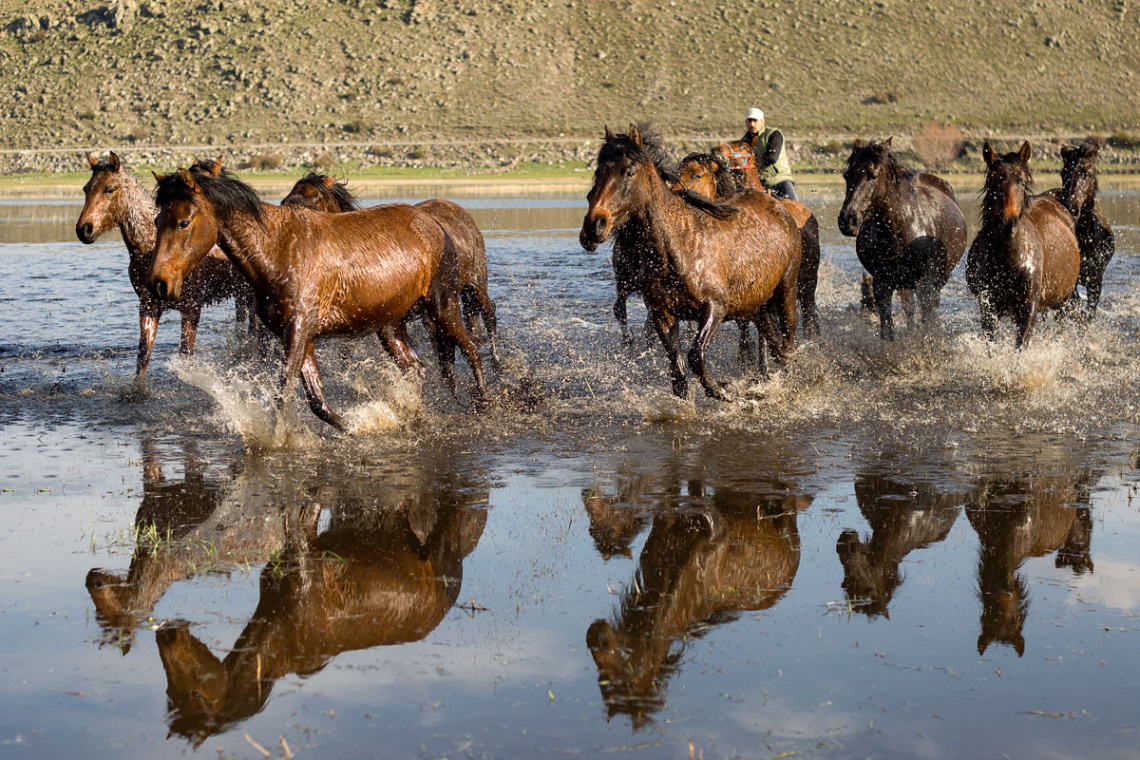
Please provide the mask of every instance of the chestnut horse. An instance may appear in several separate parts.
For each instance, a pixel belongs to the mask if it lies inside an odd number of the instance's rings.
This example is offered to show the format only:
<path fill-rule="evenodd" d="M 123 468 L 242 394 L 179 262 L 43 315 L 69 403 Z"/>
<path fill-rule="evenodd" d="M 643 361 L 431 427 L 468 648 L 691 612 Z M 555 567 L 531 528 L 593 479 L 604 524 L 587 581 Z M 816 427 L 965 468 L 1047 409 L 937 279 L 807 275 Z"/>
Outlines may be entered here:
<path fill-rule="evenodd" d="M 480 325 L 476 318 L 480 317 L 486 330 L 492 361 L 498 366 L 496 306 L 489 296 L 487 258 L 484 238 L 473 217 L 457 203 L 441 199 L 430 199 L 415 205 L 429 214 L 445 229 L 455 243 L 459 259 L 461 290 L 460 294 L 466 326 L 474 338 L 478 339 Z M 323 174 L 310 173 L 297 181 L 281 204 L 299 204 L 329 213 L 339 213 L 360 210 L 360 204 L 345 183 Z M 398 329 L 405 330 L 402 324 Z"/>
<path fill-rule="evenodd" d="M 1097 141 L 1061 148 L 1063 164 L 1061 171 L 1062 187 L 1048 192 L 1073 215 L 1081 260 L 1078 283 L 1085 287 L 1087 298 L 1087 315 L 1094 318 L 1100 300 L 1104 273 L 1115 252 L 1114 234 L 1096 199 L 1098 189 L 1096 164 L 1101 144 Z M 1078 299 L 1078 293 L 1074 289 L 1073 298 Z"/>
<path fill-rule="evenodd" d="M 313 343 L 317 335 L 375 331 L 404 372 L 421 369 L 412 348 L 388 327 L 400 323 L 412 309 L 423 303 L 434 326 L 433 336 L 444 381 L 454 390 L 454 345 L 459 344 L 470 363 L 477 386 L 473 396 L 477 409 L 483 405 L 484 385 L 481 360 L 460 316 L 458 259 L 452 239 L 431 216 L 413 206 L 394 204 L 334 216 L 300 206 L 275 206 L 262 202 L 253 188 L 230 176 L 193 175 L 186 169 L 158 179 L 157 240 L 148 287 L 161 299 L 179 298 L 185 276 L 216 243 L 252 284 L 261 320 L 283 341 L 286 353 L 279 404 L 300 376 L 312 411 L 321 419 L 344 431 L 345 420 L 330 408 L 324 394 Z"/>
<path fill-rule="evenodd" d="M 217 248 L 211 250 L 198 267 L 188 274 L 180 298 L 165 303 L 156 299 L 145 289 L 148 268 L 156 237 L 155 220 L 157 209 L 153 200 L 136 178 L 124 170 L 118 155 L 111 151 L 106 161 L 98 161 L 90 153 L 86 155 L 92 175 L 84 187 L 85 203 L 75 227 L 80 242 L 91 244 L 112 227 L 118 227 L 128 251 L 128 276 L 139 300 L 140 335 L 136 363 L 136 382 L 140 390 L 145 388 L 145 381 L 160 318 L 164 310 L 172 309 L 181 313 L 180 354 L 193 354 L 197 328 L 203 307 L 234 296 L 239 323 L 249 323 L 253 315 L 253 293 L 243 277 Z"/>
<path fill-rule="evenodd" d="M 678 170 L 680 187 L 702 194 L 713 200 L 726 200 L 741 190 L 750 189 L 765 192 L 754 161 L 741 171 L 733 170 L 724 155 L 732 153 L 729 144 L 714 146 L 709 154 L 693 153 L 683 159 Z M 819 226 L 816 218 L 807 206 L 797 200 L 777 198 L 778 203 L 791 213 L 801 236 L 801 260 L 797 291 L 801 314 L 802 336 L 814 337 L 819 335 L 819 319 L 815 296 L 820 260 Z M 751 145 L 741 142 L 747 150 L 751 152 Z"/>
<path fill-rule="evenodd" d="M 909 170 L 902 166 L 891 152 L 892 138 L 881 142 L 856 140 L 845 171 L 846 195 L 837 223 L 842 234 L 856 237 L 856 253 L 862 265 L 871 274 L 874 302 L 880 321 L 880 334 L 883 340 L 893 340 L 892 298 L 895 290 L 914 290 L 924 323 L 931 323 L 940 300 L 940 293 L 965 250 L 967 231 L 966 222 L 952 187 L 945 181 L 931 174 Z M 912 309 L 907 309 L 908 321 L 913 320 Z"/>
<path fill-rule="evenodd" d="M 1026 141 L 1018 152 L 998 156 L 987 140 L 982 149 L 987 167 L 981 213 L 981 227 L 970 248 L 966 270 L 967 285 L 979 301 L 982 329 L 993 340 L 998 316 L 1013 317 L 1018 329 L 1016 345 L 1022 347 L 1029 339 L 1038 313 L 1044 309 L 1061 307 L 1068 301 L 1077 283 L 1081 260 L 1073 218 L 1059 202 L 1049 195 L 1034 195 L 1030 169 L 1031 145 Z"/>
<path fill-rule="evenodd" d="M 724 401 L 730 397 L 708 369 L 706 351 L 722 321 L 753 321 L 766 338 L 778 361 L 788 361 L 795 347 L 796 289 L 800 257 L 800 236 L 790 215 L 769 196 L 751 191 L 734 197 L 731 205 L 718 203 L 688 191 L 674 192 L 668 187 L 677 177 L 662 164 L 659 138 L 632 124 L 628 135 L 615 135 L 606 129 L 580 235 L 581 246 L 592 252 L 632 218 L 642 221 L 652 244 L 643 251 L 639 281 L 654 325 L 670 358 L 673 393 L 684 398 L 687 393 L 686 370 L 680 347 L 678 320 L 697 320 L 700 327 L 687 356 L 707 395 Z M 772 322 L 779 323 L 783 334 L 778 340 Z"/>

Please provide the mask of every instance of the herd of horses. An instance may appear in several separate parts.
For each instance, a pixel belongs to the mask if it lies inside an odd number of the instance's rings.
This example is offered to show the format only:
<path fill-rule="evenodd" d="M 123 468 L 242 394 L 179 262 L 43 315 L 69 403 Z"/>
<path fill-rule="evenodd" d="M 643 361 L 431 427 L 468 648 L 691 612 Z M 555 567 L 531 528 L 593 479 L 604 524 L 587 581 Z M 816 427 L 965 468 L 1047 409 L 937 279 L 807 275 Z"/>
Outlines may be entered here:
<path fill-rule="evenodd" d="M 326 400 L 313 342 L 319 335 L 375 333 L 401 370 L 424 379 L 424 367 L 409 342 L 408 323 L 422 319 L 432 339 L 443 380 L 455 394 L 455 349 L 461 349 L 474 375 L 473 402 L 477 410 L 486 406 L 480 343 L 486 343 L 493 364 L 498 364 L 496 311 L 488 291 L 487 257 L 482 233 L 468 212 L 446 200 L 361 207 L 343 182 L 318 173 L 303 177 L 277 206 L 211 159 L 163 176 L 157 173 L 154 200 L 113 151 L 105 161 L 87 155 L 91 173 L 75 233 L 86 244 L 116 226 L 129 249 L 128 275 L 139 300 L 140 331 L 135 384 L 143 388 L 160 315 L 169 308 L 182 313 L 181 353 L 191 354 L 202 307 L 233 296 L 238 316 L 267 352 L 272 334 L 284 348 L 279 404 L 300 379 L 311 409 L 319 418 L 343 431 L 348 423 Z M 797 330 L 808 339 L 820 333 L 815 296 L 820 260 L 819 222 L 800 201 L 774 198 L 763 189 L 748 142 L 724 143 L 674 164 L 660 136 L 634 124 L 624 135 L 605 130 L 579 240 L 588 252 L 612 238 L 617 297 L 613 312 L 628 343 L 626 298 L 640 292 L 647 306 L 648 320 L 668 354 L 673 393 L 687 396 L 688 363 L 708 396 L 728 401 L 731 389 L 711 374 L 707 349 L 724 320 L 740 327 L 741 356 L 766 375 L 766 356 L 783 365 L 795 355 Z M 1078 303 L 1077 284 L 1086 288 L 1088 316 L 1096 312 L 1104 271 L 1114 252 L 1113 234 L 1096 201 L 1097 142 L 1064 147 L 1061 188 L 1035 195 L 1027 141 L 1019 151 L 998 156 L 987 141 L 981 226 L 967 254 L 966 281 L 980 305 L 982 329 L 992 340 L 999 316 L 1015 321 L 1018 347 L 1028 341 L 1039 312 Z M 882 339 L 893 340 L 892 299 L 897 290 L 909 324 L 915 321 L 915 298 L 924 323 L 933 320 L 941 290 L 966 250 L 966 222 L 951 185 L 934 175 L 904 168 L 886 141 L 856 141 L 845 170 L 846 195 L 837 221 L 842 234 L 855 237 L 857 256 L 867 272 L 865 301 L 877 311 Z M 682 352 L 680 322 L 695 321 L 697 332 L 687 353 Z M 749 326 L 756 325 L 761 342 L 753 355 Z"/>

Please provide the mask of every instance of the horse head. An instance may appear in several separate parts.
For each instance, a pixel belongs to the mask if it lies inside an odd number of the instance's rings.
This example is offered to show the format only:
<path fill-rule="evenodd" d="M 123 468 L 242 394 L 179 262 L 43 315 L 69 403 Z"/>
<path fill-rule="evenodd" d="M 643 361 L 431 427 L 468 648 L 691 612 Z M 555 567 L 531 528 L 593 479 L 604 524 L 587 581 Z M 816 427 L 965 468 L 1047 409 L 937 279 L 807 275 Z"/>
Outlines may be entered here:
<path fill-rule="evenodd" d="M 127 212 L 127 203 L 124 199 L 124 183 L 133 181 L 122 169 L 119 157 L 114 152 L 110 152 L 107 161 L 99 161 L 89 153 L 85 154 L 92 173 L 90 178 L 83 188 L 85 203 L 75 227 L 77 238 L 85 244 L 91 244 L 102 234 L 122 220 Z"/>
<path fill-rule="evenodd" d="M 1101 144 L 1097 141 L 1062 147 L 1061 152 L 1063 164 L 1061 171 L 1062 186 L 1060 200 L 1075 218 L 1083 207 L 1094 200 L 1098 188 L 1097 184 L 1096 165 Z"/>
<path fill-rule="evenodd" d="M 892 137 L 882 141 L 870 141 L 856 140 L 843 175 L 846 187 L 845 198 L 838 219 L 838 225 L 841 233 L 847 236 L 856 236 L 868 214 L 875 209 L 885 190 L 888 169 L 894 165 L 894 159 L 891 153 Z"/>
<path fill-rule="evenodd" d="M 727 161 L 722 154 L 717 153 L 717 148 L 722 146 L 717 146 L 708 153 L 691 153 L 682 160 L 677 171 L 676 189 L 688 190 L 713 200 L 730 196 L 740 189 Z"/>
<path fill-rule="evenodd" d="M 329 213 L 340 213 L 358 210 L 360 207 L 354 195 L 348 188 L 346 183 L 327 175 L 316 173 L 309 173 L 298 181 L 282 201 L 282 205 L 298 205 Z"/>
<path fill-rule="evenodd" d="M 672 179 L 672 174 L 663 167 L 667 159 L 659 136 L 647 130 L 646 125 L 631 125 L 628 134 L 613 134 L 607 126 L 603 144 L 599 151 L 593 185 L 587 197 L 588 207 L 580 234 L 580 244 L 588 251 L 594 251 L 628 220 L 644 210 L 653 178 Z"/>
<path fill-rule="evenodd" d="M 998 156 L 987 140 L 983 147 L 983 155 L 986 165 L 986 174 L 983 192 L 982 213 L 982 223 L 995 222 L 1004 225 L 1011 236 L 1017 230 L 1017 223 L 1027 207 L 1028 200 L 1033 191 L 1033 179 L 1028 165 L 1032 152 L 1029 142 L 1024 142 L 1019 151 Z"/>

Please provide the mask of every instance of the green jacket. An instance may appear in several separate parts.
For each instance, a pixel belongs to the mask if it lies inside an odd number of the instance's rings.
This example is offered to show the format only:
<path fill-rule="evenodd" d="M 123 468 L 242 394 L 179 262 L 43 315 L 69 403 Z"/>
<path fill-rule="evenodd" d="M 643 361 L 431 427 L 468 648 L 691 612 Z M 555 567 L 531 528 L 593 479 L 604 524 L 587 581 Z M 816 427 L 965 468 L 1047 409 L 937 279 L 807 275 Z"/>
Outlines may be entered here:
<path fill-rule="evenodd" d="M 792 181 L 793 177 L 786 149 L 786 144 L 782 145 L 775 162 L 767 166 L 759 166 L 759 160 L 767 152 L 768 144 L 774 134 L 780 134 L 783 141 L 783 135 L 774 128 L 766 126 L 759 134 L 754 150 L 755 155 L 757 156 L 759 173 L 762 184 L 767 188 L 784 181 Z"/>

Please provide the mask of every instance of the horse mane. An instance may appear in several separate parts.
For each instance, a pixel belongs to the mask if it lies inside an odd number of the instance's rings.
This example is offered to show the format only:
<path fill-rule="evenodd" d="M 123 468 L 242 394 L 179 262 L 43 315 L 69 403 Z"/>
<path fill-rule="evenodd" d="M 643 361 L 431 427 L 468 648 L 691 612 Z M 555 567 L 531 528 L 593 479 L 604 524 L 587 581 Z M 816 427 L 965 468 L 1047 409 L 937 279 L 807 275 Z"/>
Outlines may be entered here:
<path fill-rule="evenodd" d="M 892 182 L 897 182 L 907 179 L 916 172 L 905 166 L 886 145 L 884 142 L 872 140 L 864 146 L 855 146 L 847 161 L 847 170 L 851 169 L 859 162 L 869 157 L 875 158 L 881 165 L 881 169 L 887 172 L 888 179 Z"/>
<path fill-rule="evenodd" d="M 264 212 L 260 197 L 254 188 L 231 175 L 224 174 L 217 177 L 206 175 L 195 175 L 193 179 L 202 196 L 208 200 L 220 218 L 229 220 L 235 212 L 251 215 L 260 224 L 265 225 Z M 181 172 L 176 172 L 167 175 L 158 180 L 155 192 L 155 201 L 159 207 L 175 201 L 195 202 L 195 191 L 185 180 Z"/>
<path fill-rule="evenodd" d="M 361 208 L 356 196 L 349 190 L 346 180 L 334 180 L 330 182 L 330 177 L 324 173 L 310 172 L 296 182 L 290 193 L 291 196 L 299 187 L 310 186 L 317 190 L 320 195 L 333 201 L 341 213 L 355 211 Z"/>

